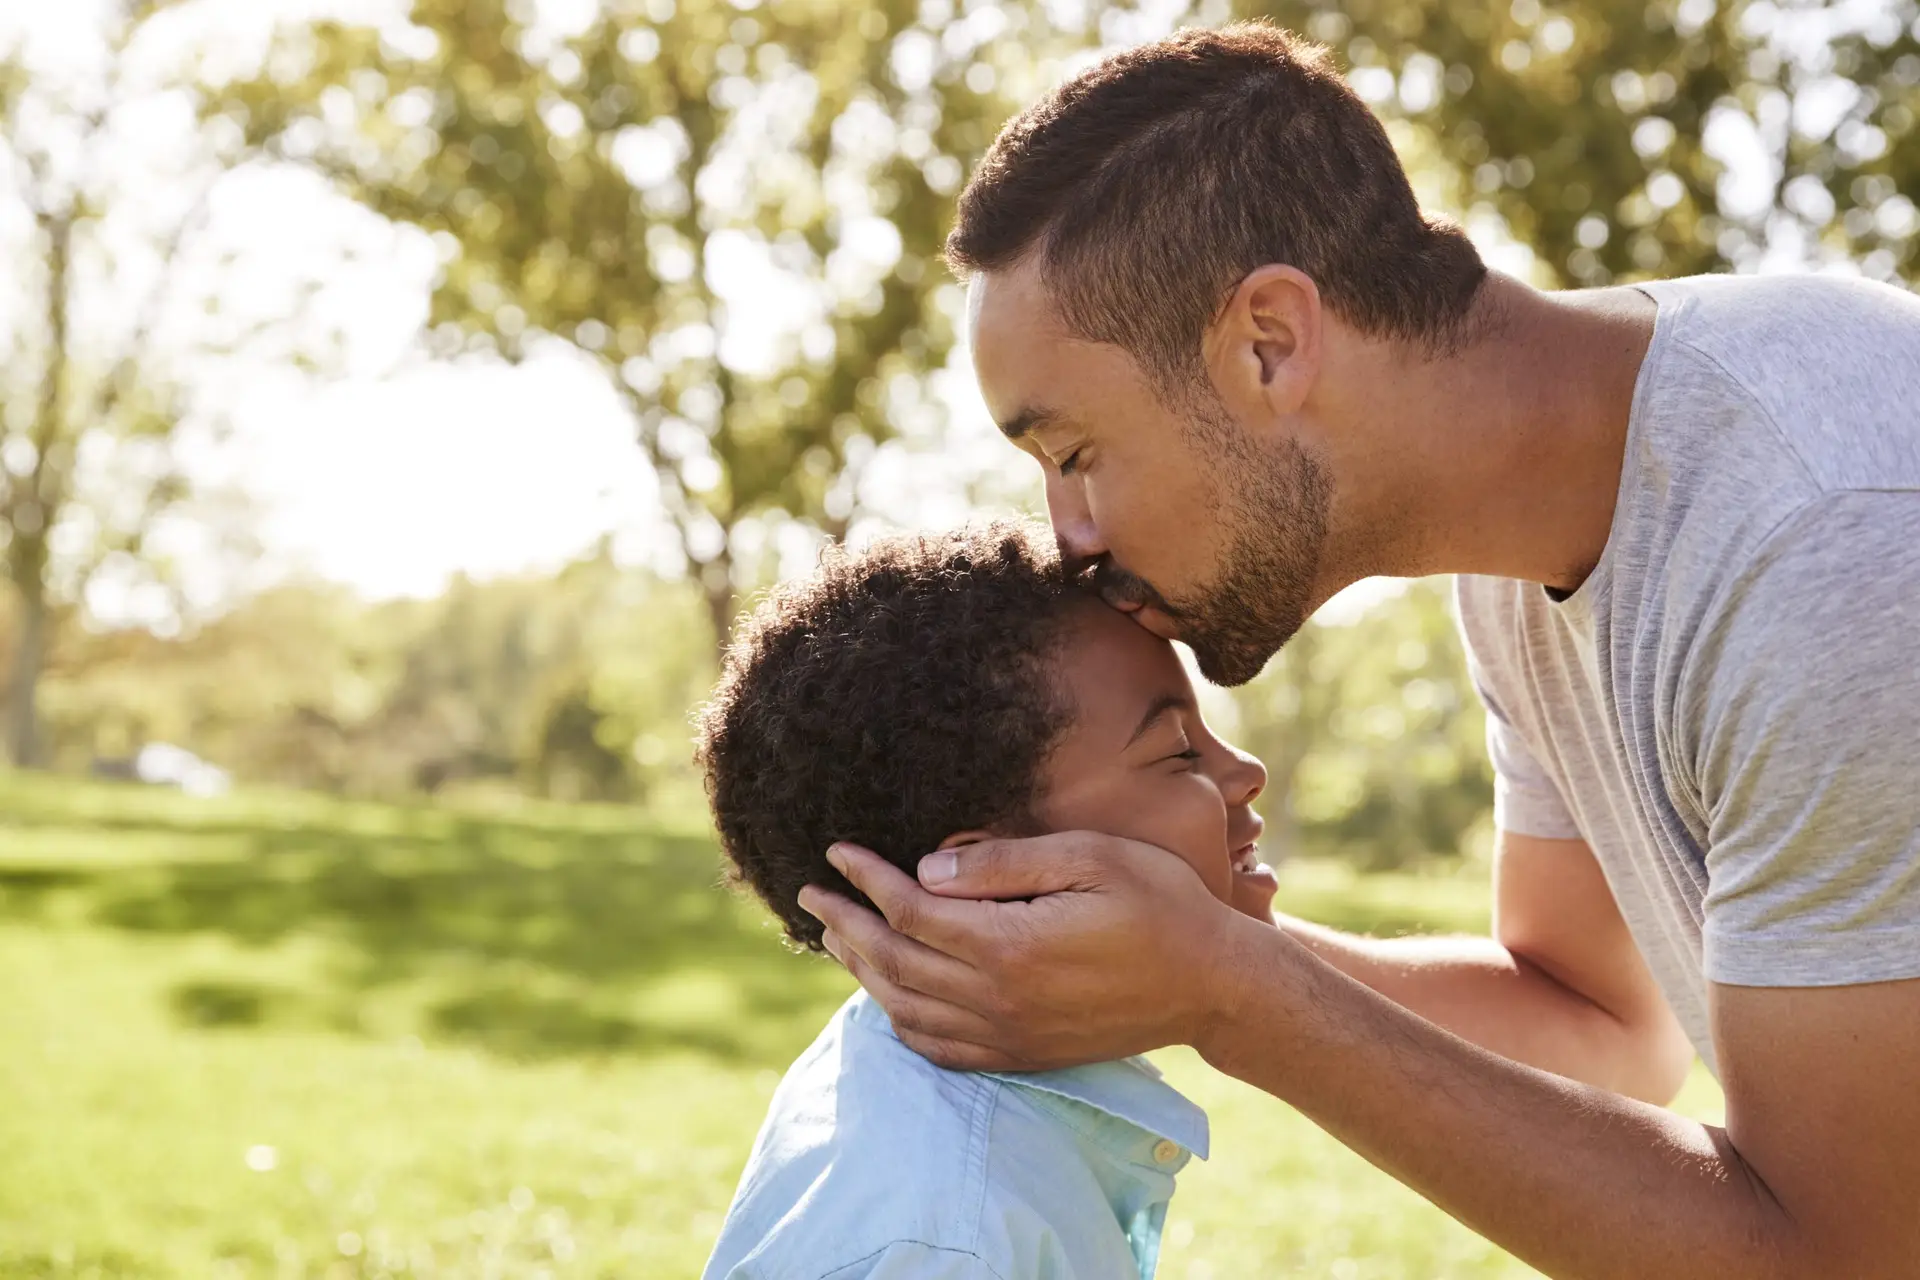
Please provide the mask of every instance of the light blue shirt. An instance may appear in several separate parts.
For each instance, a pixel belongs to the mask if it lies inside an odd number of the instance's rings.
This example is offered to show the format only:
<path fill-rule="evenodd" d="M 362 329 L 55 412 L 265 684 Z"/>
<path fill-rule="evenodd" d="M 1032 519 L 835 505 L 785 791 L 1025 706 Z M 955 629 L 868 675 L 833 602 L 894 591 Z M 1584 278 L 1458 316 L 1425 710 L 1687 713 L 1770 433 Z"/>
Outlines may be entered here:
<path fill-rule="evenodd" d="M 703 1280 L 1109 1280 L 1153 1276 L 1175 1175 L 1193 1155 L 1207 1156 L 1206 1113 L 1165 1083 L 1152 1065 L 1139 1058 L 1034 1074 L 958 1073 L 936 1067 L 898 1041 L 884 1012 L 861 992 L 845 1004 L 776 1090 Z"/>

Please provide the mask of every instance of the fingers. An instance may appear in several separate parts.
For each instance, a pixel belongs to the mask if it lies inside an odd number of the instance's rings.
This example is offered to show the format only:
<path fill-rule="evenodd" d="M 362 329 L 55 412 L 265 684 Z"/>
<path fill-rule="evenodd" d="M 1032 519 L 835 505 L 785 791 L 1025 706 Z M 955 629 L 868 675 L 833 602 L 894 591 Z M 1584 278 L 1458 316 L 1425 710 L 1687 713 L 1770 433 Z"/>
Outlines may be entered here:
<path fill-rule="evenodd" d="M 903 1043 L 938 1066 L 954 1071 L 1030 1071 L 1038 1068 L 1021 1060 L 978 1044 L 925 1037 L 896 1027 L 896 1031 Z"/>
<path fill-rule="evenodd" d="M 828 932 L 823 940 L 827 950 L 839 960 L 888 1014 L 898 1033 L 904 1037 L 909 1034 L 930 1041 L 963 1041 L 977 1044 L 992 1037 L 992 1028 L 984 1017 L 953 1004 L 900 985 L 879 972 L 835 934 Z"/>
<path fill-rule="evenodd" d="M 970 903 L 950 901 L 926 892 L 912 877 L 870 851 L 845 843 L 833 845 L 826 856 L 842 874 L 874 903 L 893 930 L 964 961 L 991 951 L 996 938 L 980 907 Z M 862 937 L 846 930 L 838 930 L 858 946 Z M 858 949 L 872 962 L 878 958 L 863 946 Z"/>
<path fill-rule="evenodd" d="M 848 969 L 888 1015 L 896 1034 L 905 1045 L 937 1065 L 953 1071 L 1029 1070 L 1033 1067 L 1020 1058 L 980 1043 L 994 1034 L 985 1019 L 950 1004 L 910 991 L 884 979 L 830 930 L 822 937 L 826 949 Z"/>
<path fill-rule="evenodd" d="M 1050 893 L 1084 889 L 1099 882 L 1101 867 L 1114 858 L 1113 847 L 1127 842 L 1087 832 L 1069 832 L 1024 839 L 987 840 L 929 854 L 919 864 L 920 885 L 941 897 L 1006 900 L 1031 898 Z"/>
<path fill-rule="evenodd" d="M 830 891 L 811 886 L 802 889 L 798 905 L 821 921 L 837 942 L 836 958 L 851 969 L 849 957 L 857 957 L 867 970 L 889 986 L 907 989 L 936 999 L 973 1003 L 978 1000 L 983 985 L 978 974 L 963 962 L 898 931 L 876 913 Z M 862 978 L 862 985 L 875 989 Z"/>

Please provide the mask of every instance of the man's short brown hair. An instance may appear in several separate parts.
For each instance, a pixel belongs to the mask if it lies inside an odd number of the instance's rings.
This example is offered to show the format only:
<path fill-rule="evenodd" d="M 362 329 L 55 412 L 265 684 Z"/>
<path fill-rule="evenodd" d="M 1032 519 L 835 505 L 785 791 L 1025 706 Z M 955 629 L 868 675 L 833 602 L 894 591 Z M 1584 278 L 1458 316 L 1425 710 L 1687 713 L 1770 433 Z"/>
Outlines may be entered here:
<path fill-rule="evenodd" d="M 949 263 L 962 274 L 1010 267 L 1038 248 L 1043 279 L 1076 335 L 1128 349 L 1165 391 L 1179 394 L 1200 378 L 1200 339 L 1240 280 L 1263 264 L 1290 264 L 1314 279 L 1329 310 L 1364 332 L 1444 350 L 1456 345 L 1486 267 L 1456 224 L 1422 214 L 1384 128 L 1335 70 L 1326 50 L 1272 25 L 1241 22 L 1223 29 L 1194 29 L 1106 58 L 1013 119 L 997 137 L 964 191 L 946 251 Z"/>

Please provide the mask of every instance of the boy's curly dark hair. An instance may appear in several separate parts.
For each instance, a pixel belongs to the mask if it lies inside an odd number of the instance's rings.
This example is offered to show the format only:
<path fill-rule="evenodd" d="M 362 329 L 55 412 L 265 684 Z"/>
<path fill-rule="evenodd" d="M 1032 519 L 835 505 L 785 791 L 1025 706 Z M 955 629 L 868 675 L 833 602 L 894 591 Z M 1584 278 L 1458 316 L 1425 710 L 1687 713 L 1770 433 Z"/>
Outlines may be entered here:
<path fill-rule="evenodd" d="M 1071 713 L 1047 667 L 1072 591 L 1045 530 L 1021 523 L 995 521 L 948 533 L 889 538 L 855 554 L 830 548 L 814 577 L 779 589 L 739 625 L 714 696 L 700 715 L 698 754 L 723 847 L 741 879 L 774 911 L 795 943 L 818 951 L 823 927 L 795 902 L 803 885 L 820 885 L 865 902 L 824 858 L 829 845 L 842 839 L 866 846 L 909 872 L 948 835 L 968 828 L 1027 835 L 1041 765 Z"/>

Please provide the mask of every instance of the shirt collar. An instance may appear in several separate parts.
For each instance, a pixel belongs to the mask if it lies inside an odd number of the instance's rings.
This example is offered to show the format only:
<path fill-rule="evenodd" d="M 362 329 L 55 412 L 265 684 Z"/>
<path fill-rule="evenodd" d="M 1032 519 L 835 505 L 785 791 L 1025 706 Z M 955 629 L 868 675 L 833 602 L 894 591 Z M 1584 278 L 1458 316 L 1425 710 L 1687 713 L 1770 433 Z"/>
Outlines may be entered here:
<path fill-rule="evenodd" d="M 1166 1082 L 1160 1070 L 1142 1056 L 1050 1071 L 1034 1072 L 982 1072 L 976 1074 L 1008 1085 L 1047 1093 L 1089 1106 L 1156 1137 L 1175 1142 L 1203 1160 L 1209 1157 L 1209 1123 L 1205 1112 Z M 871 996 L 862 990 L 848 1003 L 849 1016 L 897 1040 L 889 1018 Z"/>
<path fill-rule="evenodd" d="M 1009 1085 L 1048 1093 L 1090 1106 L 1157 1137 L 1173 1141 L 1205 1160 L 1209 1154 L 1209 1123 L 1205 1112 L 1166 1082 L 1160 1071 L 1145 1059 L 1137 1057 L 1058 1070 L 1028 1073 L 1010 1072 L 984 1072 L 979 1074 Z"/>

